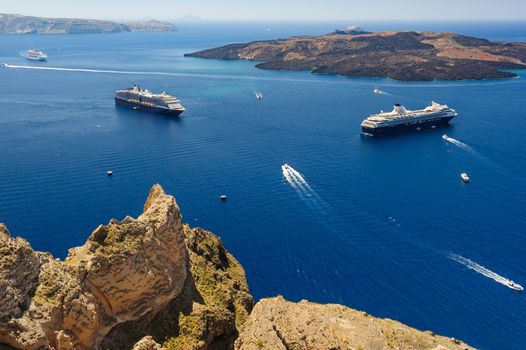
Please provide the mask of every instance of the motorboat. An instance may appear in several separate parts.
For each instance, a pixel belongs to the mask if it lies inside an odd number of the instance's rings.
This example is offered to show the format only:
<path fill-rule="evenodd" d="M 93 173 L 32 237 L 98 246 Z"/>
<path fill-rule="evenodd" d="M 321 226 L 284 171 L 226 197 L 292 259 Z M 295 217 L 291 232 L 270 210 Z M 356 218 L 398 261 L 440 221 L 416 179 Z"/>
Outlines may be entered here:
<path fill-rule="evenodd" d="M 525 289 L 520 285 L 511 280 L 510 279 L 507 283 L 507 285 L 508 287 L 517 291 L 522 291 Z"/>
<path fill-rule="evenodd" d="M 461 173 L 461 175 L 460 176 L 463 182 L 468 183 L 470 182 L 470 179 L 468 175 L 466 174 L 468 173 Z"/>

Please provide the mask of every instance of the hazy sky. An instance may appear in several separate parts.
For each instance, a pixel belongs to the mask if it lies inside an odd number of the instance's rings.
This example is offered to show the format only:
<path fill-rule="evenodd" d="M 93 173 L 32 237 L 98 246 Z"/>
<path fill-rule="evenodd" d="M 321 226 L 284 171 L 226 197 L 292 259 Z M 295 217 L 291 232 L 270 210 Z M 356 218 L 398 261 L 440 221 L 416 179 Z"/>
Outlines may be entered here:
<path fill-rule="evenodd" d="M 353 0 L 190 0 L 0 0 L 0 13 L 15 13 L 41 16 L 64 17 L 103 18 L 109 19 L 154 17 L 160 19 L 175 19 L 189 14 L 207 19 L 316 19 L 325 20 L 342 19 L 346 20 L 359 19 L 399 20 L 410 19 L 434 20 L 453 19 L 526 19 L 526 0 Z"/>

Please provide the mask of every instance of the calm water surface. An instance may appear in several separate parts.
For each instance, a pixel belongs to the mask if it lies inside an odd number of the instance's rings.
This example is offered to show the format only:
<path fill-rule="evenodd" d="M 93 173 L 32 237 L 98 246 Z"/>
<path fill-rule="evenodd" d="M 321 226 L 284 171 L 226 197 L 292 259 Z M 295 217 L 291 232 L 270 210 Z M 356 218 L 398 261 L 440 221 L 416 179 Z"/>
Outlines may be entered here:
<path fill-rule="evenodd" d="M 526 285 L 525 229 L 526 217 L 526 79 L 522 76 L 508 81 L 405 83 L 384 79 L 355 79 L 312 75 L 306 72 L 277 72 L 256 70 L 250 62 L 213 61 L 181 57 L 184 53 L 232 42 L 283 37 L 294 34 L 323 34 L 344 23 L 274 23 L 252 24 L 191 24 L 176 33 L 135 33 L 108 35 L 52 36 L 0 36 L 0 62 L 38 67 L 79 68 L 93 71 L 0 69 L 0 222 L 5 222 L 14 235 L 26 237 L 34 247 L 64 258 L 69 247 L 83 244 L 92 229 L 114 217 L 139 214 L 151 184 L 158 182 L 179 201 L 186 222 L 214 231 L 245 267 L 253 295 L 257 298 L 281 294 L 290 299 L 340 303 L 460 339 L 482 349 L 522 349 L 526 343 L 526 295 L 512 290 L 452 259 L 451 254 L 463 256 L 505 277 Z M 364 116 L 400 102 L 411 108 L 421 107 L 432 100 L 449 104 L 460 113 L 449 128 L 393 138 L 373 139 L 361 136 L 359 125 Z M 114 91 L 136 83 L 156 91 L 165 90 L 181 98 L 187 110 L 180 120 L 114 108 Z M 370 22 L 366 27 L 372 30 L 407 28 L 454 31 L 501 40 L 526 40 L 526 23 L 390 23 Z M 30 47 L 44 49 L 50 56 L 49 63 L 28 63 L 19 53 Z M 307 183 L 294 187 L 284 179 L 281 168 L 285 162 L 301 173 Z M 467 171 L 473 180 L 468 186 L 460 182 L 459 173 Z M 462 143 L 451 143 L 441 139 L 444 132 Z M 265 99 L 257 101 L 253 91 L 262 91 Z M 229 194 L 228 202 L 219 202 L 219 194 Z M 372 94 L 373 87 L 379 87 L 386 95 Z M 115 177 L 107 179 L 105 171 L 112 168 Z"/>

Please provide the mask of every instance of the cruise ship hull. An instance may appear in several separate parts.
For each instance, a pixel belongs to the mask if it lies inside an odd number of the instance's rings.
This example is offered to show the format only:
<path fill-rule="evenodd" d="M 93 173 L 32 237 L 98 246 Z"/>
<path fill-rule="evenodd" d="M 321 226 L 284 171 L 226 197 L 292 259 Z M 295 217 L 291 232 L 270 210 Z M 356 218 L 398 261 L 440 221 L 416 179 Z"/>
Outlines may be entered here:
<path fill-rule="evenodd" d="M 172 116 L 179 116 L 186 110 L 182 109 L 169 109 L 164 107 L 147 105 L 128 100 L 123 98 L 115 97 L 115 101 L 117 105 L 124 106 L 137 109 L 137 110 L 150 112 L 164 114 Z"/>
<path fill-rule="evenodd" d="M 439 119 L 424 120 L 420 122 L 414 122 L 396 125 L 392 126 L 378 127 L 373 128 L 369 127 L 362 126 L 362 133 L 369 135 L 376 136 L 383 136 L 394 135 L 406 132 L 417 131 L 437 127 L 444 126 L 448 124 L 450 120 L 454 118 L 454 116 L 447 116 Z"/>

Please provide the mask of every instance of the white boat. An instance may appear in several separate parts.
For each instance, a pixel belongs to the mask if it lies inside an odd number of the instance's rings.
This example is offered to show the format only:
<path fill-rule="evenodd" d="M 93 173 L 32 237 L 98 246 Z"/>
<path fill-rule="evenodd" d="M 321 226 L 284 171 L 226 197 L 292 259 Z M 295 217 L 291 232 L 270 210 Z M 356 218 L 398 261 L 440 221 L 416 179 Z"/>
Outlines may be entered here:
<path fill-rule="evenodd" d="M 262 98 L 263 100 L 263 96 L 261 92 L 257 91 L 255 91 L 255 94 L 256 98 L 261 100 Z"/>
<path fill-rule="evenodd" d="M 376 94 L 381 94 L 382 92 L 380 89 L 376 88 L 374 88 L 373 92 Z"/>
<path fill-rule="evenodd" d="M 460 176 L 462 180 L 466 183 L 470 182 L 470 179 L 468 175 L 466 174 L 468 173 L 461 173 L 461 175 Z"/>
<path fill-rule="evenodd" d="M 448 140 L 449 138 L 450 137 L 446 134 L 445 134 L 441 137 L 445 140 Z"/>
<path fill-rule="evenodd" d="M 34 49 L 29 49 L 26 53 L 26 57 L 28 60 L 37 61 L 47 61 L 48 57 L 43 51 L 37 51 Z"/>
<path fill-rule="evenodd" d="M 511 280 L 510 279 L 507 283 L 507 285 L 508 287 L 517 291 L 522 291 L 525 289 L 520 285 Z"/>

